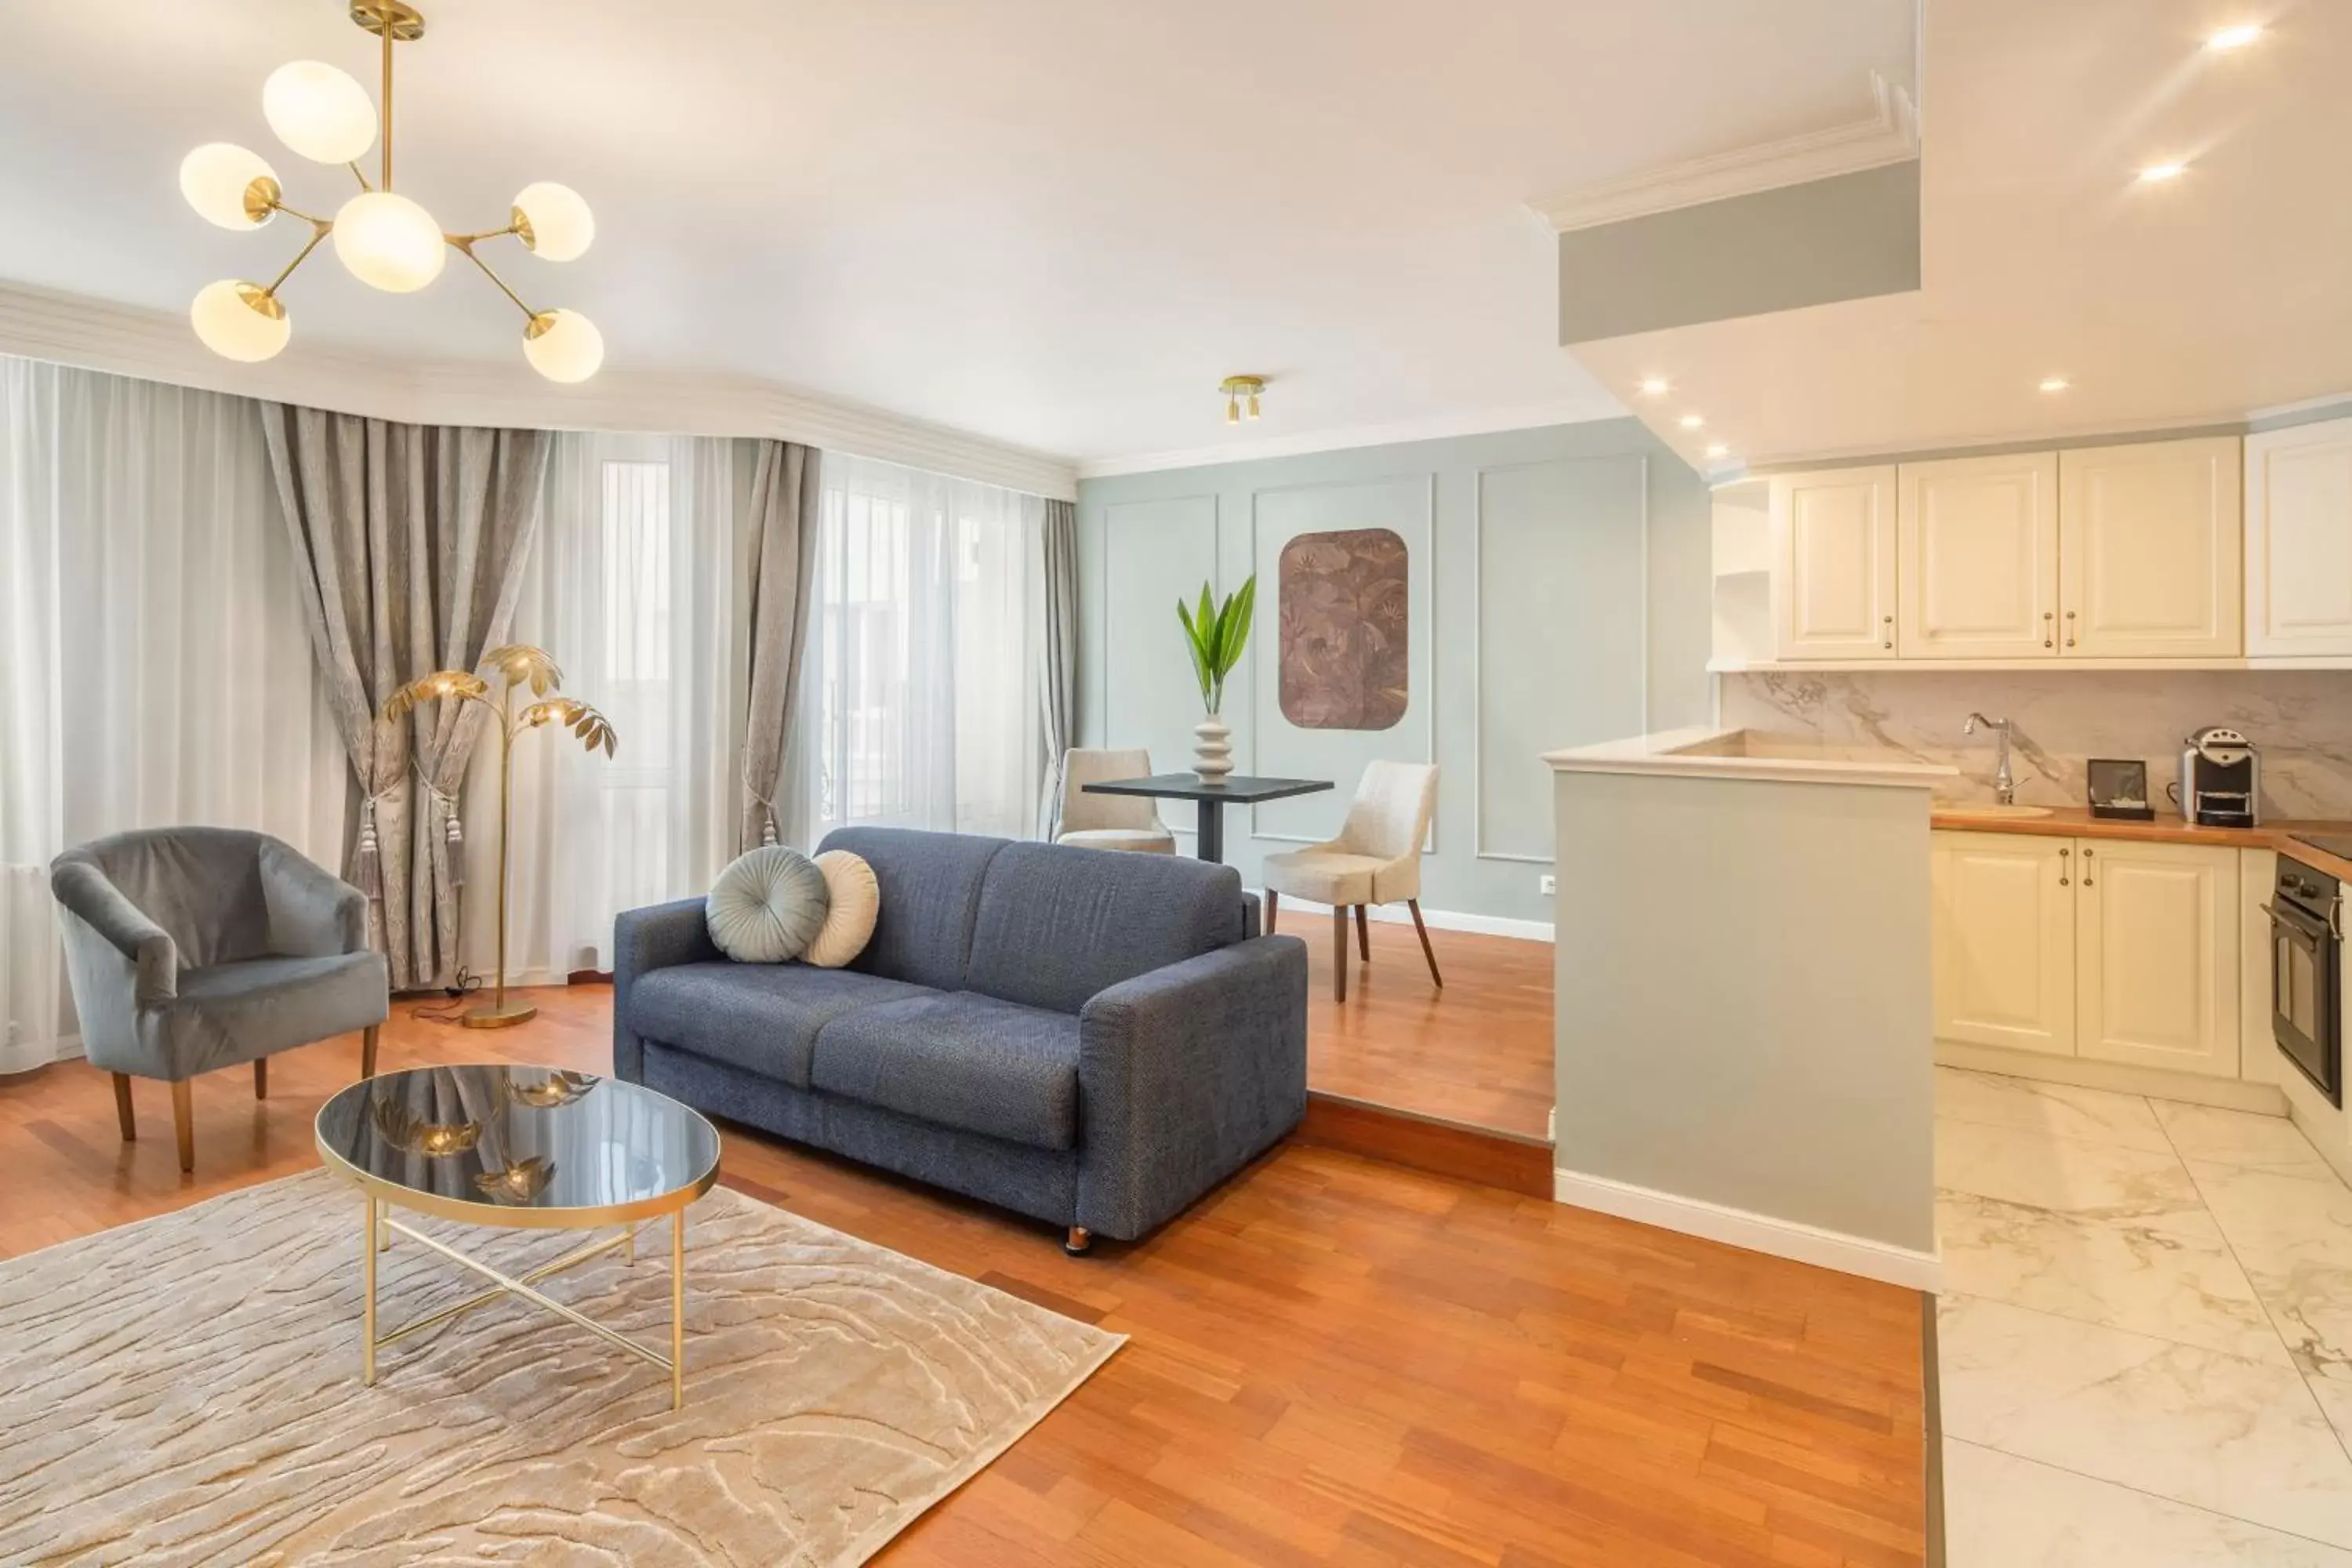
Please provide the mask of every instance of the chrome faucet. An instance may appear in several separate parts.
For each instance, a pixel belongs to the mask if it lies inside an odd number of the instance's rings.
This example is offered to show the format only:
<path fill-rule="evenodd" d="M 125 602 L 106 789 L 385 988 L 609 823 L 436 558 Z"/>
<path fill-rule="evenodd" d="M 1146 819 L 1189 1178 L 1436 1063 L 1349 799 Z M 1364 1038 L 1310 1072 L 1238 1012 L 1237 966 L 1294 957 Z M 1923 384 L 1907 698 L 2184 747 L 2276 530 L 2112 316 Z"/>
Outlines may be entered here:
<path fill-rule="evenodd" d="M 1980 725 L 1994 731 L 1998 737 L 1997 763 L 1995 783 L 1997 802 L 2003 805 L 2014 805 L 2015 783 L 2011 764 L 2011 721 L 2005 719 L 1995 721 L 1972 710 L 1964 725 L 1963 734 L 1973 734 Z"/>

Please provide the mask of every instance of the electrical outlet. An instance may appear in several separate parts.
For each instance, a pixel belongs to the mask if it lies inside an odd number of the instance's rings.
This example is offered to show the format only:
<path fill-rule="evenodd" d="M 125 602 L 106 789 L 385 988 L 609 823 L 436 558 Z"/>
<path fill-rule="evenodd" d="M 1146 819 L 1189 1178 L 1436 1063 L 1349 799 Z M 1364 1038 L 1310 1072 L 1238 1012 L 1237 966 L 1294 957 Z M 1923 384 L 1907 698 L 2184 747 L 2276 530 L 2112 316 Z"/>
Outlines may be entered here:
<path fill-rule="evenodd" d="M 1538 876 L 1538 890 L 1540 895 L 1550 896 L 1556 894 L 1556 875 L 1549 873 L 1545 873 Z"/>

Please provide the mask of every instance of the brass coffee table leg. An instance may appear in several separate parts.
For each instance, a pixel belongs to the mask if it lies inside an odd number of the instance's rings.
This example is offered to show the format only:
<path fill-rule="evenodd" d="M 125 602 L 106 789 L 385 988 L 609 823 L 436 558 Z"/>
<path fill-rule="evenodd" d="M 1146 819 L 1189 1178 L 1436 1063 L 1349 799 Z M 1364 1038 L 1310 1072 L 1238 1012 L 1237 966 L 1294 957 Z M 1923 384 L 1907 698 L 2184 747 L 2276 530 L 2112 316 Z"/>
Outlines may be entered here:
<path fill-rule="evenodd" d="M 362 1237 L 363 1285 L 363 1384 L 371 1385 L 375 1382 L 377 1258 L 380 1230 L 378 1200 L 370 1194 L 365 1200 L 365 1226 Z"/>
<path fill-rule="evenodd" d="M 672 1325 L 670 1365 L 673 1389 L 673 1410 L 683 1407 L 683 1314 L 685 1295 L 684 1276 L 684 1210 L 671 1215 L 672 1236 Z"/>

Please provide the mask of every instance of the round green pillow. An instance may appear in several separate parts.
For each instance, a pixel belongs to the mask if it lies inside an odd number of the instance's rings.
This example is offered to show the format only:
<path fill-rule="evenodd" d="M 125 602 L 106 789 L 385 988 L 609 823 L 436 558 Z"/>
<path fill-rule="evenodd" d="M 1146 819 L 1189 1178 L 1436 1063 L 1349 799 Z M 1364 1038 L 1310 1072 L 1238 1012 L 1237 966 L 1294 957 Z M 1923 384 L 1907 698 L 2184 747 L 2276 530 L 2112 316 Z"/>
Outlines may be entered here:
<path fill-rule="evenodd" d="M 824 873 L 800 852 L 780 845 L 765 845 L 743 854 L 719 873 L 706 900 L 706 926 L 716 946 L 730 958 L 743 963 L 782 963 L 799 957 L 823 926 L 830 900 Z"/>

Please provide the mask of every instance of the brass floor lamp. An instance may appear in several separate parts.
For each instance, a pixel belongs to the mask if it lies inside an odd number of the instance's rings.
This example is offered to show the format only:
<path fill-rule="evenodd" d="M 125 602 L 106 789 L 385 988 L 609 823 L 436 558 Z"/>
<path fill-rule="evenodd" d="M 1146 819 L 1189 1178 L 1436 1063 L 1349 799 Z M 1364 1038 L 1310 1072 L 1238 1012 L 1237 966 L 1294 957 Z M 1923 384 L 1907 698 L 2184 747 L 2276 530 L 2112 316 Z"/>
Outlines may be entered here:
<path fill-rule="evenodd" d="M 553 724 L 570 730 L 591 752 L 601 747 L 608 758 L 616 752 L 616 737 L 607 719 L 590 704 L 550 694 L 561 688 L 562 673 L 544 649 L 526 645 L 508 645 L 488 651 L 481 664 L 499 677 L 503 687 L 494 701 L 484 676 L 463 670 L 439 670 L 398 689 L 383 707 L 385 721 L 398 721 L 418 704 L 429 700 L 474 701 L 488 709 L 496 720 L 499 748 L 499 852 L 497 896 L 497 973 L 493 1001 L 466 1009 L 459 1021 L 468 1027 L 491 1028 L 516 1026 L 536 1016 L 534 1005 L 508 1002 L 506 993 L 506 940 L 511 784 L 511 745 L 517 733 Z M 516 689 L 527 684 L 535 700 L 519 712 L 513 708 Z"/>

